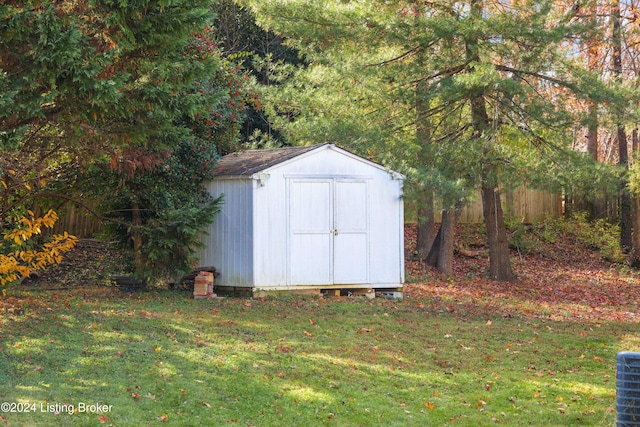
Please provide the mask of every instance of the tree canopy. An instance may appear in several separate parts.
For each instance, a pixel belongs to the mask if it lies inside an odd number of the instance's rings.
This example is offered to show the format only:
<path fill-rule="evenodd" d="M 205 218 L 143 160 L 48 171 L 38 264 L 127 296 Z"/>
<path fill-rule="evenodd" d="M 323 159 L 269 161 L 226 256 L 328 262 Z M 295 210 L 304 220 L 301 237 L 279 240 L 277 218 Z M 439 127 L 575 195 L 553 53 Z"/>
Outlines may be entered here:
<path fill-rule="evenodd" d="M 576 130 L 588 120 L 583 110 L 573 107 L 580 102 L 616 102 L 624 98 L 584 64 L 569 48 L 578 40 L 587 40 L 598 35 L 589 23 L 576 18 L 578 11 L 569 5 L 547 0 L 484 3 L 473 0 L 450 3 L 396 0 L 387 2 L 291 1 L 262 2 L 246 0 L 261 24 L 301 51 L 309 65 L 290 71 L 285 87 L 275 87 L 271 93 L 272 117 L 292 140 L 326 139 L 339 142 L 407 173 L 416 188 L 435 190 L 441 197 L 445 211 L 471 195 L 470 189 L 481 188 L 492 261 L 490 276 L 500 279 L 511 279 L 503 215 L 498 202 L 500 191 L 523 182 L 548 186 L 569 174 L 548 173 L 560 169 L 575 170 L 570 153 Z"/>
<path fill-rule="evenodd" d="M 180 269 L 188 268 L 197 230 L 215 214 L 216 204 L 201 190 L 218 156 L 239 149 L 247 141 L 253 144 L 335 142 L 408 176 L 407 197 L 418 205 L 418 219 L 429 238 L 420 254 L 439 253 L 438 268 L 449 271 L 452 239 L 446 232 L 433 244 L 433 211 L 443 210 L 443 231 L 453 227 L 458 209 L 478 194 L 482 197 L 491 260 L 490 277 L 502 280 L 512 280 L 500 193 L 518 184 L 591 193 L 610 191 L 626 194 L 626 127 L 636 119 L 637 91 L 624 79 L 634 75 L 636 35 L 628 24 L 635 19 L 633 4 L 591 2 L 576 4 L 549 0 L 437 2 L 417 0 L 359 1 L 325 0 L 223 0 L 214 4 L 209 0 L 113 0 L 40 2 L 35 0 L 10 0 L 0 5 L 0 223 L 9 231 L 16 220 L 27 215 L 35 199 L 72 198 L 71 188 L 103 201 L 100 216 L 113 222 L 123 241 L 133 246 L 139 275 L 163 265 L 175 253 L 180 253 Z M 614 130 L 619 170 L 596 163 L 598 127 L 604 124 Z M 593 155 L 582 155 L 574 150 L 585 128 Z M 188 243 L 179 250 L 168 236 L 176 234 L 180 226 Z M 256 93 L 246 89 L 251 74 Z"/>
<path fill-rule="evenodd" d="M 4 181 L 14 194 L 4 194 L 5 201 L 26 185 L 34 189 L 57 175 L 62 167 L 80 168 L 101 155 L 112 155 L 119 147 L 142 146 L 159 147 L 160 136 L 175 128 L 174 120 L 185 114 L 194 115 L 207 101 L 200 93 L 189 90 L 198 76 L 210 74 L 219 66 L 215 57 L 204 57 L 199 53 L 185 51 L 190 35 L 203 30 L 211 18 L 208 1 L 175 2 L 163 0 L 151 1 L 41 2 L 27 0 L 5 2 L 0 8 L 0 36 L 3 41 L 0 51 L 0 89 L 0 132 Z"/>
<path fill-rule="evenodd" d="M 242 72 L 222 58 L 212 36 L 213 15 L 210 0 L 115 0 L 42 2 L 29 0 L 15 0 L 0 4 L 0 159 L 0 218 L 4 225 L 23 215 L 36 199 L 74 198 L 74 190 L 109 201 L 93 211 L 121 225 L 126 239 L 135 249 L 138 275 L 148 274 L 154 269 L 142 267 L 154 258 L 156 267 L 177 259 L 178 270 L 187 268 L 198 229 L 212 220 L 216 207 L 204 194 L 201 183 L 208 178 L 218 156 L 218 147 L 223 152 L 233 149 L 247 99 Z M 143 250 L 146 261 L 138 256 Z"/>

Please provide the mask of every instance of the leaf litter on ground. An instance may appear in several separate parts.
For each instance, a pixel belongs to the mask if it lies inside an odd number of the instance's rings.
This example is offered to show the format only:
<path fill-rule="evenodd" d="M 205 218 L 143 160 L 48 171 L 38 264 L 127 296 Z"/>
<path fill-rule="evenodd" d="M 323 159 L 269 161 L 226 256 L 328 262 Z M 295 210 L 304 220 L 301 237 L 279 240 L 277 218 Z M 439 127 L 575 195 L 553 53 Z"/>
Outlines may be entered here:
<path fill-rule="evenodd" d="M 489 266 L 489 260 L 485 253 L 477 257 L 455 256 L 454 261 L 454 273 L 452 277 L 443 277 L 433 268 L 419 260 L 408 258 L 406 264 L 408 275 L 412 278 L 404 290 L 407 297 L 420 300 L 429 300 L 445 309 L 472 312 L 486 311 L 505 316 L 517 315 L 548 318 L 557 320 L 572 319 L 594 322 L 611 321 L 640 322 L 640 272 L 608 261 L 595 251 L 572 239 L 559 239 L 553 243 L 546 242 L 535 249 L 523 254 L 512 248 L 513 267 L 519 279 L 515 282 L 499 282 L 488 279 L 485 274 Z M 405 236 L 409 251 L 416 241 L 416 226 L 407 226 Z M 475 242 L 483 239 L 476 236 L 470 240 Z M 459 240 L 461 246 L 469 243 Z"/>

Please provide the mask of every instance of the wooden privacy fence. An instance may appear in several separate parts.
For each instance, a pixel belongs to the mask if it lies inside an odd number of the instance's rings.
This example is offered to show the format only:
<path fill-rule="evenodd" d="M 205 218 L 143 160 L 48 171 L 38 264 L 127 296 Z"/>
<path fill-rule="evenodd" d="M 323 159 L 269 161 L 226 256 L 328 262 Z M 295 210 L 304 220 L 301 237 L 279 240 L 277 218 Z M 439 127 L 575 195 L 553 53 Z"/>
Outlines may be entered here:
<path fill-rule="evenodd" d="M 102 227 L 102 222 L 82 209 L 75 206 L 76 205 L 69 204 L 63 211 L 59 212 L 59 219 L 54 228 L 54 233 L 60 233 L 65 231 L 80 238 L 92 237 L 101 231 Z"/>
<path fill-rule="evenodd" d="M 101 231 L 103 225 L 101 221 L 94 216 L 90 214 L 87 210 L 77 206 L 71 202 L 66 202 L 64 205 L 54 208 L 59 218 L 51 232 L 53 234 L 57 234 L 66 232 L 79 238 L 90 238 Z M 36 207 L 33 211 L 38 215 L 42 214 L 42 208 Z"/>
<path fill-rule="evenodd" d="M 603 195 L 590 201 L 584 196 L 575 196 L 570 193 L 565 195 L 564 201 L 565 215 L 568 217 L 575 213 L 586 212 L 591 220 L 603 219 L 612 224 L 618 223 L 619 219 L 619 208 L 620 200 L 619 196 L 613 195 Z"/>
<path fill-rule="evenodd" d="M 519 222 L 528 223 L 540 222 L 547 218 L 560 218 L 563 214 L 563 199 L 561 194 L 527 188 L 523 185 L 513 190 L 501 194 L 505 218 L 510 218 Z M 82 208 L 70 202 L 57 209 L 59 219 L 54 228 L 54 233 L 60 233 L 65 231 L 80 238 L 91 237 L 100 232 L 103 226 L 102 222 Z M 462 210 L 459 220 L 460 223 L 480 223 L 484 222 L 481 197 L 478 191 L 477 197 Z M 439 211 L 435 216 L 438 223 L 441 219 L 441 215 Z"/>
<path fill-rule="evenodd" d="M 556 193 L 528 188 L 524 185 L 513 190 L 501 193 L 501 197 L 505 218 L 524 223 L 535 223 L 543 221 L 546 218 L 558 218 L 562 216 L 563 212 L 563 199 L 561 193 Z M 463 208 L 458 222 L 463 223 L 480 223 L 484 222 L 482 203 L 479 191 L 477 196 Z M 435 216 L 438 223 L 441 219 L 441 215 L 439 211 Z"/>

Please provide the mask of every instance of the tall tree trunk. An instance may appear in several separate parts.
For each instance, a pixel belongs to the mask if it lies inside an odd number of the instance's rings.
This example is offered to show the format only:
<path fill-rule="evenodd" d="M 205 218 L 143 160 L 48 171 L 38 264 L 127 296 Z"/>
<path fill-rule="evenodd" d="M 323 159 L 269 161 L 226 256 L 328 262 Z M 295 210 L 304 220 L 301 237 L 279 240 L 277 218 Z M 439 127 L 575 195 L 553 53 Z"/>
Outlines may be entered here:
<path fill-rule="evenodd" d="M 514 281 L 516 278 L 512 270 L 510 260 L 510 254 L 498 187 L 498 183 L 496 166 L 492 164 L 487 164 L 481 178 L 481 191 L 483 206 L 483 212 L 488 236 L 490 263 L 490 277 L 495 280 L 506 281 Z M 492 131 L 486 105 L 486 101 L 482 92 L 479 92 L 470 96 L 473 136 L 479 140 L 487 140 L 487 134 Z M 466 60 L 471 64 L 480 62 L 478 49 L 479 43 L 477 38 L 471 38 L 466 41 Z M 471 0 L 471 13 L 482 17 L 483 11 L 483 4 L 481 0 Z M 470 71 L 474 71 L 474 67 L 470 65 Z M 486 146 L 484 150 L 489 151 L 490 147 Z"/>
<path fill-rule="evenodd" d="M 424 189 L 420 191 L 420 194 L 418 212 L 418 220 L 417 237 L 416 250 L 418 258 L 423 260 L 427 259 L 429 253 L 434 243 L 435 238 L 434 233 L 435 227 L 433 202 L 433 191 Z"/>
<path fill-rule="evenodd" d="M 442 238 L 441 227 L 436 235 L 433 243 L 426 259 L 427 264 L 433 267 L 437 267 L 440 254 L 440 249 Z M 444 217 L 444 211 L 442 216 Z"/>
<path fill-rule="evenodd" d="M 131 207 L 132 211 L 132 224 L 131 237 L 133 245 L 134 255 L 134 266 L 135 274 L 138 278 L 142 276 L 144 269 L 144 261 L 142 255 L 142 245 L 143 243 L 141 231 L 142 220 L 140 207 L 137 202 L 133 202 Z"/>
<path fill-rule="evenodd" d="M 598 152 L 599 148 L 598 139 L 598 111 L 597 113 L 598 106 L 594 103 L 590 103 L 589 108 L 589 123 L 587 129 L 587 151 L 594 160 L 598 161 Z"/>
<path fill-rule="evenodd" d="M 599 142 L 598 139 L 598 123 L 599 119 L 598 112 L 598 103 L 590 101 L 588 107 L 587 142 L 587 151 L 594 161 L 598 161 Z M 600 69 L 598 49 L 599 44 L 592 40 L 586 40 L 587 61 L 589 70 L 595 71 Z M 593 220 L 603 217 L 603 213 L 601 208 L 602 200 L 596 200 L 590 199 L 587 204 L 590 215 L 590 219 Z M 587 19 L 590 24 L 595 24 L 597 20 L 597 11 L 596 4 L 594 3 L 589 6 L 588 18 Z"/>
<path fill-rule="evenodd" d="M 419 190 L 418 209 L 418 230 L 416 248 L 417 256 L 421 259 L 426 259 L 431 249 L 435 239 L 434 232 L 435 228 L 434 213 L 434 195 L 432 189 L 423 187 Z M 426 164 L 429 160 L 429 147 L 431 135 L 430 124 L 428 113 L 428 103 L 425 99 L 425 90 L 426 82 L 420 81 L 416 87 L 416 139 L 421 148 L 419 154 L 421 163 Z"/>
<path fill-rule="evenodd" d="M 627 185 L 628 176 L 624 172 L 620 185 L 620 245 L 623 252 L 627 253 L 631 252 L 632 240 L 631 208 L 632 204 Z M 612 22 L 613 28 L 612 35 L 613 53 L 612 57 L 613 63 L 613 73 L 617 80 L 622 80 L 622 32 L 619 0 L 613 0 L 611 4 L 612 12 Z M 626 133 L 622 121 L 623 111 L 617 111 L 616 114 L 618 115 L 616 128 L 619 153 L 619 164 L 627 170 L 629 162 Z"/>
<path fill-rule="evenodd" d="M 461 211 L 461 205 L 458 204 L 454 207 L 442 211 L 442 219 L 440 227 L 426 259 L 428 265 L 435 267 L 440 272 L 447 276 L 453 276 L 453 270 L 454 249 L 455 231 L 455 227 Z"/>
<path fill-rule="evenodd" d="M 632 243 L 631 248 L 630 263 L 633 267 L 638 268 L 640 267 L 640 199 L 637 194 L 631 194 L 632 202 L 632 225 L 633 229 L 632 234 Z M 632 133 L 632 150 L 634 161 L 637 161 L 637 154 L 639 147 L 639 141 L 638 130 L 634 129 Z"/>
<path fill-rule="evenodd" d="M 489 242 L 489 252 L 490 262 L 489 275 L 491 279 L 503 281 L 515 281 L 516 277 L 511 268 L 510 254 L 506 230 L 501 203 L 499 189 L 495 186 L 488 185 L 484 181 L 481 189 L 483 206 L 483 211 Z"/>
<path fill-rule="evenodd" d="M 632 248 L 630 258 L 630 265 L 635 268 L 640 268 L 640 199 L 636 196 L 632 196 L 632 224 L 633 228 L 632 237 Z"/>
<path fill-rule="evenodd" d="M 594 160 L 598 162 L 598 113 L 597 111 L 598 107 L 596 103 L 591 102 L 589 105 L 589 121 L 587 129 L 587 151 Z M 599 219 L 603 216 L 600 208 L 601 202 L 600 200 L 591 200 L 588 201 L 588 207 L 591 220 Z"/>
<path fill-rule="evenodd" d="M 620 244 L 621 250 L 625 253 L 630 253 L 632 249 L 632 202 L 630 193 L 627 185 L 628 179 L 626 171 L 621 179 L 620 188 Z M 620 160 L 619 164 L 623 166 L 628 170 L 628 164 L 627 141 L 625 130 L 621 125 L 617 125 L 617 135 L 620 154 Z"/>
<path fill-rule="evenodd" d="M 454 243 L 455 233 L 455 227 L 457 220 L 459 209 L 451 208 L 443 212 L 441 225 L 439 231 L 441 238 L 439 249 L 439 255 L 437 265 L 437 270 L 447 276 L 452 276 L 453 274 Z"/>

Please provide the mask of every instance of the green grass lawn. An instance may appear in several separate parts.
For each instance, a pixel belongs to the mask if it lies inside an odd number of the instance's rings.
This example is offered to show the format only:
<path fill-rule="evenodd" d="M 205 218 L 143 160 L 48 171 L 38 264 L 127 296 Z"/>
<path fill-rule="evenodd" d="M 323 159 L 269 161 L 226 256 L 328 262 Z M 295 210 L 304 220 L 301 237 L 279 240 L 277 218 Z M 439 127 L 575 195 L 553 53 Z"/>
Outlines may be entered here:
<path fill-rule="evenodd" d="M 34 292 L 0 314 L 0 401 L 13 403 L 12 409 L 30 412 L 0 412 L 0 422 L 11 426 L 92 425 L 334 426 L 557 425 L 587 425 L 610 426 L 615 424 L 615 371 L 617 351 L 640 351 L 640 331 L 637 323 L 556 322 L 545 319 L 453 312 L 437 308 L 427 300 L 386 301 L 355 298 L 336 300 L 308 297 L 285 297 L 262 300 L 230 299 L 195 302 L 187 293 L 156 291 L 128 294 L 99 290 L 92 292 Z"/>

